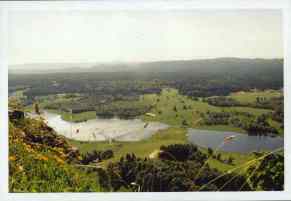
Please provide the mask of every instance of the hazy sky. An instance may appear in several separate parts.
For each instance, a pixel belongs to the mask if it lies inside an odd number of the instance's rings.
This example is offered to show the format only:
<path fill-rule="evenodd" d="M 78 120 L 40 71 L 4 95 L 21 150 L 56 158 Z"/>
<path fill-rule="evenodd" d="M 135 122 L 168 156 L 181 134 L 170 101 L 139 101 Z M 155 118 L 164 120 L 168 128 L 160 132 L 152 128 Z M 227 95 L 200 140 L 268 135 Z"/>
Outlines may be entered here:
<path fill-rule="evenodd" d="M 231 10 L 202 11 L 194 10 L 192 11 L 82 11 L 61 11 L 57 12 L 47 11 L 11 11 L 8 18 L 9 38 L 9 64 L 33 63 L 86 62 L 116 62 L 194 59 L 219 57 L 270 58 L 283 57 L 282 16 L 279 10 Z"/>

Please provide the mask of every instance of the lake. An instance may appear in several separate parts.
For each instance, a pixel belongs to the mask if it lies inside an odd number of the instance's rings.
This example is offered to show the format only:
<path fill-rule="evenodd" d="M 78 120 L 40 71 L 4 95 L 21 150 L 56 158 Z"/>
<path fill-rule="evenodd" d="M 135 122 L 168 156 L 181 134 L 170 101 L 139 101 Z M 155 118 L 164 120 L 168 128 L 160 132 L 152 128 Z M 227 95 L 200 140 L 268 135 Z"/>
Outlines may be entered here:
<path fill-rule="evenodd" d="M 118 118 L 106 119 L 98 118 L 78 123 L 65 121 L 61 117 L 61 115 L 45 111 L 42 115 L 49 126 L 53 128 L 56 132 L 68 138 L 83 141 L 109 141 L 113 140 L 120 141 L 137 141 L 148 138 L 153 135 L 159 130 L 165 129 L 169 127 L 169 125 L 157 122 L 152 122 L 146 123 L 139 119 L 124 120 Z M 250 136 L 250 135 L 233 132 L 208 130 L 188 129 L 187 135 L 188 141 L 202 147 L 209 147 L 215 150 L 223 142 L 225 137 L 234 136 L 234 138 L 221 146 L 219 150 L 230 152 L 237 152 L 244 153 L 263 150 L 273 150 L 283 146 L 284 142 L 283 137 L 255 136 Z"/>
<path fill-rule="evenodd" d="M 284 146 L 284 141 L 282 137 L 258 136 L 250 136 L 250 135 L 233 132 L 217 131 L 208 130 L 188 129 L 188 141 L 203 147 L 209 147 L 215 150 L 219 146 L 220 146 L 219 150 L 230 152 L 236 152 L 245 153 L 254 151 L 273 150 Z M 223 144 L 224 138 L 230 136 L 234 136 L 234 138 Z"/>
<path fill-rule="evenodd" d="M 148 138 L 154 134 L 159 130 L 165 129 L 169 127 L 168 125 L 162 123 L 156 122 L 152 122 L 146 123 L 139 119 L 126 120 L 115 118 L 110 119 L 106 119 L 98 118 L 79 123 L 71 122 L 66 121 L 61 118 L 61 115 L 45 111 L 42 116 L 50 127 L 51 127 L 58 133 L 68 138 L 77 140 L 82 141 L 109 141 L 113 140 L 120 141 L 138 141 L 143 139 Z"/>

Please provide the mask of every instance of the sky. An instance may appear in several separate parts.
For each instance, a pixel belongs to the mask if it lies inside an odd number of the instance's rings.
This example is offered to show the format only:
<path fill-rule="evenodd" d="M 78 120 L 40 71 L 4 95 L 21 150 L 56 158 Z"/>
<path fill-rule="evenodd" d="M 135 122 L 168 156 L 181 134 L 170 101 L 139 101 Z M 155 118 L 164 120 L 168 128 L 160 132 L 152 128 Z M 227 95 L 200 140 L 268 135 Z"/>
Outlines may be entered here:
<path fill-rule="evenodd" d="M 145 11 L 70 11 L 19 11 L 10 11 L 8 18 L 8 45 L 9 64 L 46 63 L 86 63 L 127 62 L 141 62 L 167 60 L 182 60 L 227 57 L 254 58 L 283 58 L 282 13 L 278 10 L 205 10 Z"/>

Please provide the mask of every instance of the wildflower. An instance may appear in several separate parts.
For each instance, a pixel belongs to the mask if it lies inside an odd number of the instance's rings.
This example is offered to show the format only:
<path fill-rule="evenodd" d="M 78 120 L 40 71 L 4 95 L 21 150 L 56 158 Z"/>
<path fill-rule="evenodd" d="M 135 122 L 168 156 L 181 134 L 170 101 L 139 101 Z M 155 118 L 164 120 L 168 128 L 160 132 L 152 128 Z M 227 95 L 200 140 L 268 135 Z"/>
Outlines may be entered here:
<path fill-rule="evenodd" d="M 32 149 L 27 149 L 27 150 L 29 153 L 34 152 L 32 153 L 36 152 Z"/>
<path fill-rule="evenodd" d="M 27 150 L 29 153 L 34 152 L 34 151 L 31 146 L 32 145 L 26 144 L 25 145 L 26 152 Z"/>
<path fill-rule="evenodd" d="M 16 159 L 16 157 L 14 156 L 10 156 L 9 159 L 11 161 L 15 161 Z"/>
<path fill-rule="evenodd" d="M 59 164 L 63 165 L 64 164 L 64 160 L 63 160 L 56 156 L 54 156 L 54 157 Z"/>
<path fill-rule="evenodd" d="M 17 170 L 21 172 L 22 170 L 23 172 L 23 166 L 19 165 L 18 167 L 17 165 Z"/>
<path fill-rule="evenodd" d="M 36 159 L 39 160 L 47 161 L 48 159 L 48 157 L 41 155 L 39 155 L 39 157 L 38 155 Z"/>
<path fill-rule="evenodd" d="M 66 154 L 62 153 L 64 152 L 59 152 L 61 158 L 66 158 Z"/>
<path fill-rule="evenodd" d="M 41 156 L 40 159 L 46 161 L 48 160 L 48 157 L 44 156 Z"/>

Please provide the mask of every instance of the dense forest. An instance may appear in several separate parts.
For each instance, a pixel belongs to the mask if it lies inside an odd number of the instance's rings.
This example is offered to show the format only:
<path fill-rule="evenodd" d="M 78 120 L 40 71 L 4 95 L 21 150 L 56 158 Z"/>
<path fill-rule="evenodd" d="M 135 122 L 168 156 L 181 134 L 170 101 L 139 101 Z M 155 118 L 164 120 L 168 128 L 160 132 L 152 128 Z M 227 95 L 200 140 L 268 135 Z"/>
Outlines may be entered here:
<path fill-rule="evenodd" d="M 227 95 L 231 92 L 254 89 L 281 89 L 283 86 L 283 60 L 277 59 L 270 60 L 258 59 L 248 59 L 222 58 L 222 59 L 179 61 L 152 62 L 139 64 L 138 67 L 128 69 L 127 71 L 97 72 L 92 67 L 88 73 L 88 69 L 83 69 L 83 72 L 75 73 L 66 73 L 32 74 L 9 74 L 9 93 L 25 86 L 28 90 L 24 93 L 29 97 L 33 97 L 43 95 L 61 93 L 81 93 L 94 94 L 100 96 L 134 96 L 146 93 L 158 93 L 162 87 L 170 87 L 178 89 L 182 94 L 194 97 L 203 97 L 219 95 Z"/>

